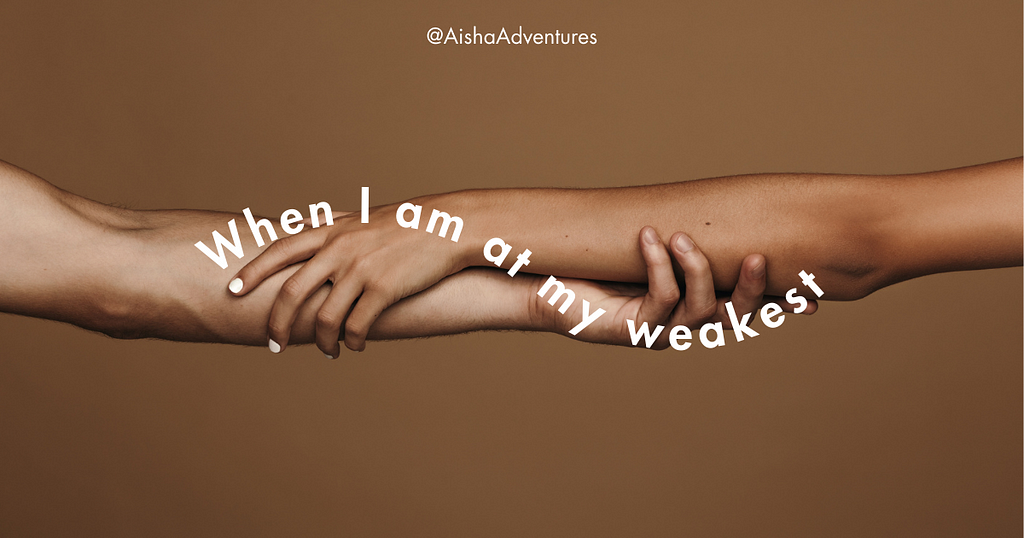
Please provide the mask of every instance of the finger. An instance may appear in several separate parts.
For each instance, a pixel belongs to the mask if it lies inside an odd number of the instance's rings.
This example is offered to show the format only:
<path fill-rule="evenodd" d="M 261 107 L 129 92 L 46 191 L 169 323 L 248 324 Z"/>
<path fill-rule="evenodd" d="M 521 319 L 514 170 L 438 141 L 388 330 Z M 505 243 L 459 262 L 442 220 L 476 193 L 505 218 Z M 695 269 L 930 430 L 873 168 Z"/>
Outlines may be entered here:
<path fill-rule="evenodd" d="M 333 273 L 333 261 L 328 261 L 326 257 L 319 256 L 314 258 L 299 269 L 283 283 L 272 307 L 268 326 L 269 346 L 271 350 L 276 353 L 284 350 L 289 340 L 291 330 L 300 307 L 310 296 L 326 282 Z"/>
<path fill-rule="evenodd" d="M 317 346 L 328 358 L 334 359 L 340 357 L 341 349 L 339 342 L 341 327 L 352 305 L 359 296 L 361 289 L 353 285 L 346 286 L 342 284 L 336 284 L 331 291 L 317 313 L 315 329 L 315 338 Z"/>
<path fill-rule="evenodd" d="M 761 254 L 753 254 L 746 257 L 741 264 L 740 272 L 737 283 L 730 300 L 737 316 L 741 317 L 746 314 L 756 311 L 762 305 L 766 282 L 766 260 Z M 731 328 L 730 318 L 725 310 L 723 301 L 718 313 L 721 320 Z"/>
<path fill-rule="evenodd" d="M 642 229 L 640 235 L 640 247 L 648 271 L 648 292 L 644 297 L 639 308 L 636 323 L 648 322 L 657 323 L 668 319 L 678 303 L 680 294 L 673 269 L 672 261 L 665 247 L 654 229 L 648 226 Z"/>
<path fill-rule="evenodd" d="M 365 340 L 373 323 L 379 316 L 391 303 L 382 295 L 365 289 L 348 318 L 345 325 L 345 343 L 348 348 L 354 351 L 363 351 L 365 347 Z"/>
<path fill-rule="evenodd" d="M 672 322 L 676 325 L 685 325 L 691 328 L 711 318 L 717 310 L 717 301 L 710 266 L 706 258 L 700 250 L 686 234 L 679 232 L 673 235 L 671 242 L 672 254 L 683 271 L 685 286 L 685 297 L 672 316 Z"/>
<path fill-rule="evenodd" d="M 256 287 L 263 280 L 284 268 L 295 263 L 308 259 L 320 249 L 328 236 L 326 233 L 307 232 L 283 238 L 273 243 L 263 252 L 244 266 L 229 283 L 229 291 L 236 296 L 244 295 Z"/>

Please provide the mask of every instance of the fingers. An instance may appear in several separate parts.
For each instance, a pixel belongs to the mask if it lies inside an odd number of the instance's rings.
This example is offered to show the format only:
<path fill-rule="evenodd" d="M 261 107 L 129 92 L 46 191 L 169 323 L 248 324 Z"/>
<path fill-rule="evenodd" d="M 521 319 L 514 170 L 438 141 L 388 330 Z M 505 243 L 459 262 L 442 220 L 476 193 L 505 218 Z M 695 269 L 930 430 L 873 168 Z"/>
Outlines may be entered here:
<path fill-rule="evenodd" d="M 716 313 L 717 303 L 710 265 L 701 251 L 686 234 L 679 232 L 674 234 L 670 243 L 673 255 L 683 272 L 686 291 L 684 301 L 678 306 L 671 319 L 672 325 L 685 325 L 692 328 L 701 324 L 712 317 Z"/>
<path fill-rule="evenodd" d="M 334 359 L 339 357 L 341 352 L 339 341 L 341 327 L 351 306 L 359 296 L 361 290 L 351 286 L 346 287 L 336 283 L 324 303 L 320 307 L 316 317 L 315 338 L 317 347 L 329 358 Z"/>
<path fill-rule="evenodd" d="M 359 299 L 348 318 L 345 327 L 345 343 L 348 348 L 354 351 L 362 351 L 365 347 L 365 341 L 370 327 L 379 316 L 390 304 L 383 295 L 366 290 Z"/>
<path fill-rule="evenodd" d="M 762 303 L 766 286 L 766 260 L 761 254 L 751 254 L 746 257 L 741 264 L 740 274 L 731 299 L 737 313 L 747 313 L 758 309 Z"/>
<path fill-rule="evenodd" d="M 328 235 L 314 231 L 311 231 L 283 238 L 271 244 L 267 249 L 241 269 L 229 283 L 229 291 L 236 296 L 244 295 L 257 286 L 260 282 L 289 265 L 308 259 L 322 247 Z"/>
<path fill-rule="evenodd" d="M 271 310 L 268 331 L 269 340 L 268 345 L 271 351 L 275 353 L 283 351 L 289 341 L 291 329 L 301 305 L 318 289 L 325 284 L 333 273 L 333 268 L 336 264 L 324 257 L 315 257 L 284 282 Z"/>
<path fill-rule="evenodd" d="M 673 270 L 672 260 L 654 229 L 650 227 L 646 227 L 641 230 L 640 237 L 640 247 L 648 272 L 648 291 L 640 305 L 636 323 L 649 322 L 657 323 L 669 317 L 679 300 L 680 294 Z"/>
<path fill-rule="evenodd" d="M 742 262 L 740 275 L 735 289 L 731 297 L 732 302 L 737 315 L 753 312 L 769 302 L 779 305 L 785 313 L 793 313 L 801 305 L 788 302 L 784 297 L 770 296 L 763 296 L 766 288 L 766 262 L 763 256 L 758 254 L 753 254 L 747 256 Z M 814 314 L 818 307 L 817 301 L 805 298 L 806 304 L 804 308 L 800 313 L 804 315 Z M 719 309 L 719 318 L 728 324 L 728 317 L 725 313 L 723 301 Z"/>
<path fill-rule="evenodd" d="M 750 254 L 742 261 L 740 272 L 736 286 L 730 299 L 736 315 L 741 316 L 745 314 L 755 312 L 764 303 L 764 293 L 766 286 L 766 261 L 761 254 Z M 731 322 L 725 308 L 726 301 L 720 301 L 718 305 L 718 317 L 726 328 L 731 328 Z"/>

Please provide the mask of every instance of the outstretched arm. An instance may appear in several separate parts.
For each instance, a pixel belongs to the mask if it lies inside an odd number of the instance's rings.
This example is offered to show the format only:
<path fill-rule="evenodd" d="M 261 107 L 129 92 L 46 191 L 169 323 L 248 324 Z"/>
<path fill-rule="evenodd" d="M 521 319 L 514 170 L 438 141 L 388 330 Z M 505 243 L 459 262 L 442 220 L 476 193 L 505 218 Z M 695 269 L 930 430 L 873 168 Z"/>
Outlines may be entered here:
<path fill-rule="evenodd" d="M 813 271 L 831 300 L 854 300 L 892 283 L 939 272 L 1021 265 L 1024 230 L 1022 159 L 1018 158 L 984 165 L 922 174 L 883 176 L 800 174 L 750 175 L 624 189 L 472 191 L 430 198 L 423 203 L 463 215 L 467 223 L 465 245 L 460 241 L 459 261 L 466 265 L 486 265 L 481 249 L 469 248 L 497 235 L 514 244 L 530 247 L 535 253 L 534 271 L 621 281 L 643 281 L 645 273 L 641 259 L 629 250 L 632 238 L 628 232 L 648 223 L 662 234 L 684 230 L 699 244 L 704 245 L 718 285 L 729 290 L 735 282 L 740 262 L 753 246 L 766 257 L 773 268 L 767 284 L 768 293 L 779 294 L 798 284 L 800 270 Z"/>
<path fill-rule="evenodd" d="M 221 342 L 265 346 L 268 312 L 281 283 L 298 267 L 273 276 L 262 289 L 241 300 L 231 297 L 225 287 L 227 272 L 210 263 L 193 244 L 217 229 L 227 236 L 226 223 L 239 215 L 206 211 L 134 211 L 100 204 L 62 190 L 21 169 L 0 161 L 0 311 L 63 321 L 120 338 L 156 337 L 171 340 Z M 370 337 L 380 339 L 435 335 L 494 328 L 542 330 L 544 320 L 532 318 L 525 283 L 505 283 L 488 271 L 472 271 L 440 284 L 433 292 L 413 298 L 389 311 Z M 330 288 L 326 286 L 312 295 L 300 309 L 294 342 L 313 342 L 316 311 Z M 253 259 L 260 251 L 251 236 L 242 236 L 246 259 Z M 458 316 L 437 316 L 444 310 L 462 314 Z"/>
<path fill-rule="evenodd" d="M 0 161 L 0 311 L 59 320 L 122 338 L 156 337 L 171 340 L 266 345 L 269 309 L 281 285 L 300 265 L 271 276 L 260 288 L 240 299 L 229 296 L 225 286 L 229 274 L 215 265 L 193 246 L 197 238 L 209 237 L 213 229 L 229 236 L 225 223 L 239 215 L 205 211 L 133 211 L 100 204 L 62 190 L 25 171 Z M 458 273 L 386 310 L 370 333 L 370 339 L 408 338 L 490 329 L 508 329 L 567 332 L 563 326 L 578 313 L 558 317 L 535 293 L 540 286 L 537 275 L 521 274 L 514 279 L 499 270 L 473 269 Z M 660 274 L 661 285 L 650 294 L 644 287 L 609 288 L 583 281 L 566 283 L 591 290 L 590 298 L 615 315 L 627 315 L 639 322 L 698 324 L 718 315 L 708 267 L 699 250 L 673 253 L 688 282 L 695 282 L 693 293 L 677 305 L 678 293 L 667 253 L 644 243 L 640 249 Z M 733 300 L 742 313 L 758 308 L 764 285 L 764 264 L 760 256 L 751 256 L 745 278 Z M 322 285 L 300 308 L 291 343 L 313 343 L 318 311 L 331 287 Z M 612 315 L 589 327 L 581 339 L 624 345 L 628 341 Z M 244 263 L 260 252 L 251 236 L 243 236 Z M 322 349 L 336 349 L 336 342 L 318 342 Z"/>
<path fill-rule="evenodd" d="M 635 229 L 650 223 L 662 238 L 681 229 L 705 248 L 717 287 L 730 290 L 737 282 L 741 261 L 748 252 L 762 252 L 772 270 L 767 281 L 767 293 L 779 295 L 800 284 L 800 271 L 813 272 L 827 299 L 851 301 L 887 285 L 929 273 L 1018 265 L 1022 263 L 1022 162 L 1020 158 L 977 166 L 923 174 L 888 176 L 797 174 L 753 175 L 618 189 L 524 189 L 463 191 L 414 199 L 404 208 L 398 204 L 375 208 L 367 225 L 354 218 L 342 219 L 334 225 L 283 239 L 237 274 L 245 284 L 240 294 L 259 288 L 261 280 L 296 262 L 310 260 L 286 282 L 273 308 L 269 326 L 270 337 L 286 343 L 296 310 L 310 293 L 329 279 L 336 284 L 323 308 L 347 315 L 344 339 L 350 349 L 361 349 L 364 336 L 383 308 L 465 267 L 493 265 L 484 257 L 484 244 L 494 237 L 513 247 L 501 267 L 509 268 L 528 248 L 530 272 L 626 282 L 645 282 L 645 266 L 635 246 Z M 457 243 L 439 236 L 445 220 L 429 224 L 435 210 L 459 217 L 464 225 Z M 343 316 L 338 314 L 339 325 L 325 328 L 337 336 Z M 450 238 L 458 227 L 453 223 L 446 232 Z M 419 222 L 415 218 L 415 206 L 421 207 Z"/>

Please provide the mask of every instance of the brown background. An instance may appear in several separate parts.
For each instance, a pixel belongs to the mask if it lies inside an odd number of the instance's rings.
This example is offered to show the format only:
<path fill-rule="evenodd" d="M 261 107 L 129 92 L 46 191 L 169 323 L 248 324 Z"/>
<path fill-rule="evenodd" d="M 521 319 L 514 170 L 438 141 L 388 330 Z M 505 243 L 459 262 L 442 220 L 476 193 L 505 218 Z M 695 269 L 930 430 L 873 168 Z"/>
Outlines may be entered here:
<path fill-rule="evenodd" d="M 825 303 L 819 313 L 722 349 L 654 353 L 581 344 L 553 335 L 485 334 L 371 345 L 365 354 L 330 362 L 311 346 L 275 356 L 264 349 L 112 339 L 53 322 L 0 315 L 0 535 L 194 536 L 348 534 L 374 536 L 1020 536 L 1022 513 L 1022 271 L 1010 269 L 927 277 L 886 289 L 854 304 Z M 613 186 L 765 171 L 884 173 L 926 171 L 1014 157 L 1022 153 L 1022 6 L 1020 2 L 847 2 L 563 3 L 318 4 L 97 2 L 91 7 L 5 0 L 0 9 L 0 156 L 67 189 L 98 200 L 146 208 L 252 209 L 270 215 L 320 199 L 355 209 L 360 185 L 370 185 L 374 205 L 439 191 L 486 186 Z M 432 46 L 424 39 L 428 27 L 595 32 L 595 46 Z"/>

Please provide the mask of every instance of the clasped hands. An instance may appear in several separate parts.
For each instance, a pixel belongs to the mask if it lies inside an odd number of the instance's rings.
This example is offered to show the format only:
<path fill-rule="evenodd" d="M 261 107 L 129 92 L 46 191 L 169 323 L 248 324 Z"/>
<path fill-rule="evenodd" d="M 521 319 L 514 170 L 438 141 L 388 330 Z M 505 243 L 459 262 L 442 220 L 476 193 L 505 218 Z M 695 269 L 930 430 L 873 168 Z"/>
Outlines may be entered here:
<path fill-rule="evenodd" d="M 442 238 L 399 227 L 394 218 L 394 205 L 373 208 L 369 224 L 360 223 L 359 214 L 336 212 L 334 226 L 311 228 L 277 241 L 239 271 L 232 280 L 231 293 L 241 297 L 280 270 L 297 263 L 307 262 L 284 282 L 271 309 L 268 326 L 268 341 L 271 351 L 280 352 L 287 346 L 292 328 L 302 304 L 326 282 L 333 285 L 316 316 L 316 346 L 329 357 L 340 357 L 340 339 L 351 350 L 362 351 L 373 322 L 390 306 L 474 264 L 473 249 Z M 709 262 L 698 246 L 683 232 L 675 232 L 666 244 L 653 228 L 648 226 L 639 231 L 638 246 L 647 269 L 647 285 L 557 277 L 580 298 L 589 300 L 591 311 L 601 308 L 607 312 L 572 338 L 584 341 L 626 346 L 632 344 L 626 322 L 633 319 L 636 325 L 684 325 L 692 329 L 709 322 L 721 322 L 724 328 L 732 328 L 724 305 L 730 300 L 737 316 L 758 310 L 765 303 L 766 261 L 762 254 L 749 254 L 742 262 L 736 286 L 729 297 L 717 296 Z M 519 295 L 526 304 L 508 306 L 529 315 L 529 326 L 566 335 L 583 317 L 582 300 L 575 300 L 563 315 L 536 294 L 539 284 L 527 286 L 532 291 Z M 662 331 L 651 349 L 668 348 L 668 331 Z M 541 281 L 538 277 L 520 274 L 511 279 Z M 812 300 L 803 313 L 808 315 L 817 309 Z M 783 301 L 775 301 L 790 313 L 794 307 Z M 679 281 L 684 283 L 685 294 L 680 290 Z"/>

